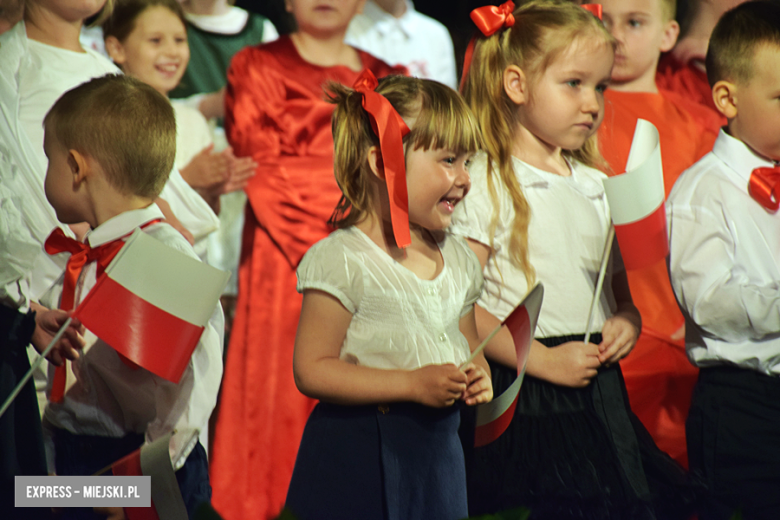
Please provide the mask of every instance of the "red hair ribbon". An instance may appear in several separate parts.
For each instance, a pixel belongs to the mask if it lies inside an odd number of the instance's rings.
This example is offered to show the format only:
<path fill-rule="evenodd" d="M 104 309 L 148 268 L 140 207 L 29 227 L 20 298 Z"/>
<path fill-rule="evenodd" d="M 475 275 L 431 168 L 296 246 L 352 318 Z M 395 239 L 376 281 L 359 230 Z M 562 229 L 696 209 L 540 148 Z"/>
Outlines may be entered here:
<path fill-rule="evenodd" d="M 752 171 L 749 183 L 748 190 L 753 199 L 760 203 L 763 207 L 772 212 L 777 211 L 780 206 L 780 165 L 773 168 L 767 167 L 757 168 Z"/>
<path fill-rule="evenodd" d="M 602 20 L 602 4 L 582 4 L 581 7 L 586 10 L 590 12 L 600 20 Z"/>
<path fill-rule="evenodd" d="M 512 27 L 516 21 L 512 13 L 515 8 L 515 4 L 510 0 L 498 6 L 490 5 L 477 8 L 471 11 L 470 17 L 479 30 L 483 33 L 485 37 L 490 37 L 499 30 L 503 28 Z M 471 38 L 467 47 L 464 58 L 464 63 L 460 86 L 461 93 L 462 92 L 470 65 L 476 41 L 476 36 Z"/>
<path fill-rule="evenodd" d="M 378 85 L 378 80 L 370 70 L 366 69 L 357 80 L 353 86 L 354 90 L 362 94 L 362 106 L 369 116 L 372 128 L 380 143 L 381 156 L 389 197 L 392 228 L 397 246 L 403 249 L 411 244 L 408 209 L 408 197 L 406 179 L 405 156 L 403 146 L 403 138 L 411 131 L 399 114 L 385 97 L 375 91 Z"/>
<path fill-rule="evenodd" d="M 513 14 L 516 5 L 510 0 L 498 6 L 489 5 L 471 10 L 470 17 L 479 30 L 480 30 L 487 38 L 502 28 L 514 26 L 515 21 Z"/>

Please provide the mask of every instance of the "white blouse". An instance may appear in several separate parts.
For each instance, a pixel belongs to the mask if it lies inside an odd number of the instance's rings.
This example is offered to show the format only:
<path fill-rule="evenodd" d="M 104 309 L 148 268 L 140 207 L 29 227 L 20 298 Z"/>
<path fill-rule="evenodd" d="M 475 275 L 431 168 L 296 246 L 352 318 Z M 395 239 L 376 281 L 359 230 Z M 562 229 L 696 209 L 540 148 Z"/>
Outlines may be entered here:
<path fill-rule="evenodd" d="M 545 285 L 545 293 L 537 327 L 537 337 L 552 337 L 584 332 L 611 218 L 602 182 L 606 174 L 577 162 L 571 164 L 572 176 L 565 177 L 535 168 L 514 157 L 512 165 L 531 210 L 531 219 L 528 232 L 530 261 L 536 271 L 537 279 Z M 494 213 L 498 216 L 493 242 L 494 252 L 484 269 L 485 290 L 477 303 L 502 321 L 523 298 L 529 289 L 524 273 L 509 260 L 509 241 L 515 212 L 510 195 L 498 175 L 494 175 L 494 186 L 498 197 L 498 207 L 494 206 L 487 185 L 487 156 L 481 152 L 474 159 L 469 169 L 472 185 L 469 195 L 456 207 L 450 231 L 489 246 L 492 242 L 489 232 Z M 600 302 L 594 312 L 592 331 L 600 331 L 604 321 L 614 313 L 616 307 L 611 285 L 612 265 L 617 254 L 613 254 L 607 273 Z"/>
<path fill-rule="evenodd" d="M 321 290 L 337 298 L 353 315 L 339 357 L 348 362 L 381 369 L 414 369 L 430 364 L 463 363 L 471 353 L 468 342 L 459 329 L 459 320 L 471 310 L 480 293 L 483 282 L 479 261 L 462 238 L 445 234 L 438 244 L 444 263 L 442 271 L 432 280 L 423 280 L 393 259 L 355 226 L 336 231 L 316 244 L 306 253 L 297 271 L 299 292 L 311 289 Z"/>

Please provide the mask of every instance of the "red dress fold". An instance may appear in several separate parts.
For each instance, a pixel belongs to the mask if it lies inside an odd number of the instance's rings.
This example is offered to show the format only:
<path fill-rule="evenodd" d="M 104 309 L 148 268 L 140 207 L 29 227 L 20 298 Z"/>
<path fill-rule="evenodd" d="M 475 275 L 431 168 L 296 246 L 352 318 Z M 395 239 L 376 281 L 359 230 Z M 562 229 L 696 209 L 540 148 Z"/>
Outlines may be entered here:
<path fill-rule="evenodd" d="M 237 156 L 251 156 L 260 165 L 246 189 L 248 197 L 239 271 L 239 292 L 235 319 L 227 356 L 219 416 L 211 462 L 212 503 L 226 520 L 261 519 L 277 516 L 283 505 L 304 425 L 315 402 L 299 393 L 293 381 L 292 356 L 302 298 L 296 291 L 296 267 L 309 247 L 332 231 L 326 223 L 341 195 L 333 174 L 333 145 L 331 126 L 332 105 L 324 101 L 324 85 L 331 80 L 351 86 L 361 73 L 343 66 L 321 67 L 303 61 L 289 38 L 285 36 L 267 45 L 245 48 L 234 56 L 228 74 L 225 127 L 229 141 Z M 359 52 L 363 66 L 379 77 L 407 72 L 401 67 L 392 67 L 366 53 Z"/>
<path fill-rule="evenodd" d="M 638 342 L 631 354 L 622 360 L 621 364 L 632 409 L 650 432 L 659 447 L 687 468 L 687 450 L 685 436 L 685 423 L 698 370 L 686 358 L 683 339 L 673 340 L 671 336 L 683 326 L 684 321 L 671 287 L 665 260 L 643 269 L 627 272 L 632 297 L 642 317 L 643 327 Z M 598 132 L 601 152 L 612 168 L 610 175 L 624 173 L 637 119 L 646 119 L 659 129 L 665 188 L 667 197 L 678 176 L 712 149 L 720 125 L 718 117 L 705 108 L 691 103 L 672 93 L 639 93 L 608 90 L 605 96 L 605 118 Z"/>

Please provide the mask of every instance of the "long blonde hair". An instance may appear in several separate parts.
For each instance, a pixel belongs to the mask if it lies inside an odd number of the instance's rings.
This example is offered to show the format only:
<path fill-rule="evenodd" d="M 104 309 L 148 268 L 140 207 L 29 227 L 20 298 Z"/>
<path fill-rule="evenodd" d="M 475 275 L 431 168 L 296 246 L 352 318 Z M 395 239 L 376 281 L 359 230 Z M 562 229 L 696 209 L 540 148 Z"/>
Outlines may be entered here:
<path fill-rule="evenodd" d="M 481 147 L 480 134 L 476 120 L 466 104 L 457 92 L 435 81 L 401 76 L 389 76 L 379 80 L 376 92 L 384 96 L 402 118 L 416 117 L 415 124 L 403 140 L 405 150 L 446 148 L 458 153 L 473 153 Z M 337 228 L 347 227 L 361 222 L 376 206 L 371 187 L 372 174 L 368 161 L 368 153 L 371 146 L 379 146 L 379 141 L 372 129 L 369 118 L 362 106 L 362 95 L 350 88 L 336 83 L 331 83 L 326 87 L 329 101 L 336 105 L 332 120 L 332 130 L 334 142 L 334 174 L 343 195 L 329 221 L 330 225 Z"/>
<path fill-rule="evenodd" d="M 611 46 L 615 45 L 613 38 L 595 16 L 571 2 L 558 0 L 535 0 L 527 3 L 514 11 L 515 24 L 488 37 L 478 34 L 471 63 L 463 87 L 463 95 L 478 120 L 483 136 L 485 149 L 489 157 L 487 178 L 489 194 L 494 204 L 494 212 L 488 235 L 493 237 L 498 223 L 499 203 L 494 178 L 496 174 L 506 187 L 512 199 L 515 215 L 510 236 L 509 251 L 510 260 L 524 271 L 530 287 L 536 275 L 528 257 L 528 228 L 531 216 L 531 211 L 512 166 L 511 146 L 518 119 L 517 105 L 509 98 L 504 89 L 503 75 L 506 68 L 511 65 L 519 66 L 529 78 L 538 76 L 578 38 L 601 39 Z M 605 167 L 594 134 L 580 149 L 562 151 L 564 156 L 594 167 Z"/>

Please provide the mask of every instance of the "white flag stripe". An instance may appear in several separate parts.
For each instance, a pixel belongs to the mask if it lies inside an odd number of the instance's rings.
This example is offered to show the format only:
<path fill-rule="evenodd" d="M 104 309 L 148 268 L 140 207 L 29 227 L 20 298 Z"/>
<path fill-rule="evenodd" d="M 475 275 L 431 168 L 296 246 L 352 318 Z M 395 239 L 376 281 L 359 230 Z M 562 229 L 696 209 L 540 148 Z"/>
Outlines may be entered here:
<path fill-rule="evenodd" d="M 490 423 L 505 413 L 515 400 L 522 384 L 524 373 L 520 374 L 513 383 L 513 384 L 498 397 L 489 402 L 477 407 L 476 422 L 477 427 Z"/>
<path fill-rule="evenodd" d="M 214 311 L 213 302 L 218 300 L 229 278 L 229 274 L 201 262 L 164 244 L 140 230 L 136 230 L 106 270 L 107 275 L 134 294 L 155 306 L 183 320 L 198 326 L 205 326 Z"/>
<path fill-rule="evenodd" d="M 603 182 L 614 224 L 621 225 L 635 222 L 653 213 L 663 202 L 665 198 L 662 162 L 658 130 L 648 121 L 638 119 L 627 164 L 627 172 L 607 179 Z"/>

